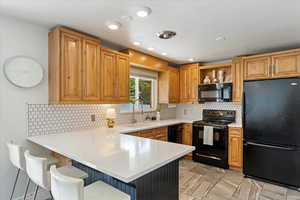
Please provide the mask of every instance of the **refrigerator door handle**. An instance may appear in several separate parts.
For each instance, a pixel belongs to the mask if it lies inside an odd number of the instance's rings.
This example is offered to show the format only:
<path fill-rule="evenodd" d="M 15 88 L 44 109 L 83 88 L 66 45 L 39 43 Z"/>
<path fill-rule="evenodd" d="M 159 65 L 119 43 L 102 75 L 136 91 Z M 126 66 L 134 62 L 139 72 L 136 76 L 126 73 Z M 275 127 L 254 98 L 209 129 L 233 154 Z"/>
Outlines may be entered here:
<path fill-rule="evenodd" d="M 294 151 L 297 149 L 293 147 L 284 147 L 269 145 L 261 144 L 250 142 L 246 142 L 245 145 L 246 146 L 250 145 L 255 146 L 263 147 L 272 149 L 276 149 L 290 151 Z"/>

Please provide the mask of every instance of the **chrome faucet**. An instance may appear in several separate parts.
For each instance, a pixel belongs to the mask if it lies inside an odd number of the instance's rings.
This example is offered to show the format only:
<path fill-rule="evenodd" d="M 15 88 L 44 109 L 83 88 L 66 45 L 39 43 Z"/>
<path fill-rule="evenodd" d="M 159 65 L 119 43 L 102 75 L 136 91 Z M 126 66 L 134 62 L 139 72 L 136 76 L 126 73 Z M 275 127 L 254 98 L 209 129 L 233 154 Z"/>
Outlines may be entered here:
<path fill-rule="evenodd" d="M 131 123 L 137 123 L 137 121 L 135 115 L 135 107 L 137 101 L 141 106 L 141 110 L 142 120 L 144 120 L 144 108 L 143 103 L 144 105 L 144 101 L 143 97 L 140 96 L 132 102 L 133 106 L 132 109 L 133 107 L 132 114 L 132 119 Z"/>

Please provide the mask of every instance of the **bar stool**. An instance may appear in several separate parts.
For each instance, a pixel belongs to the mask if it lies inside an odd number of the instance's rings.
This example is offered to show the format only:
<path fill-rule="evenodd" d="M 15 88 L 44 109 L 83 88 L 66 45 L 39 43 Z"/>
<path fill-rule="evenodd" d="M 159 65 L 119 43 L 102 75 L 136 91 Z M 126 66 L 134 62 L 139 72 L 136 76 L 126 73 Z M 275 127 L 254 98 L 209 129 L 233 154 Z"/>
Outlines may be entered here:
<path fill-rule="evenodd" d="M 60 173 L 54 165 L 50 167 L 51 179 L 51 189 L 53 196 L 55 200 L 130 200 L 130 196 L 105 183 L 101 181 L 98 181 L 85 187 L 84 186 L 83 180 L 66 176 Z"/>
<path fill-rule="evenodd" d="M 11 141 L 11 142 L 6 143 L 8 150 L 9 158 L 11 162 L 18 170 L 17 169 L 17 174 L 14 182 L 12 191 L 10 196 L 10 200 L 12 200 L 15 190 L 19 177 L 20 171 L 22 171 L 26 172 L 26 166 L 24 154 L 24 149 L 23 147 L 18 145 Z M 48 160 L 48 165 L 56 164 L 59 161 L 53 157 L 50 157 Z M 28 178 L 24 195 L 24 200 L 26 199 L 26 194 L 27 196 L 28 188 L 30 183 L 30 179 L 28 176 Z"/>
<path fill-rule="evenodd" d="M 38 192 L 39 188 L 40 187 L 50 192 L 51 198 L 53 199 L 51 192 L 51 184 L 49 168 L 48 162 L 49 162 L 47 158 L 32 156 L 28 150 L 24 152 L 26 164 L 26 169 L 27 173 L 31 180 L 33 182 L 37 185 L 36 186 L 34 194 L 34 200 L 35 200 Z M 88 174 L 84 172 L 83 171 L 71 166 L 68 166 L 59 168 L 58 169 L 60 172 L 79 179 L 83 179 L 88 177 Z"/>

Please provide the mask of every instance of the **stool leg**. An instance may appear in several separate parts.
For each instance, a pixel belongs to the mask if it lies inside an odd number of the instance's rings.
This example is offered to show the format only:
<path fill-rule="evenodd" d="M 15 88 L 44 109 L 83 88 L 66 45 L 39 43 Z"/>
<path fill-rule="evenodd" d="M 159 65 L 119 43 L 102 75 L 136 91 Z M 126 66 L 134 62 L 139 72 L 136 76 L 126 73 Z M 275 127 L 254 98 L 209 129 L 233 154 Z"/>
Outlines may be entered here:
<path fill-rule="evenodd" d="M 10 200 L 12 200 L 14 193 L 15 189 L 18 179 L 20 171 L 20 169 L 18 169 L 17 173 L 13 187 L 12 192 L 10 198 Z"/>
<path fill-rule="evenodd" d="M 37 195 L 39 187 L 37 184 L 34 194 L 34 200 L 36 200 Z"/>
<path fill-rule="evenodd" d="M 51 200 L 53 200 L 53 196 L 51 192 L 50 190 L 50 192 Z"/>
<path fill-rule="evenodd" d="M 28 176 L 28 179 L 25 192 L 24 196 L 24 200 L 26 200 L 28 190 L 30 183 L 30 179 Z"/>

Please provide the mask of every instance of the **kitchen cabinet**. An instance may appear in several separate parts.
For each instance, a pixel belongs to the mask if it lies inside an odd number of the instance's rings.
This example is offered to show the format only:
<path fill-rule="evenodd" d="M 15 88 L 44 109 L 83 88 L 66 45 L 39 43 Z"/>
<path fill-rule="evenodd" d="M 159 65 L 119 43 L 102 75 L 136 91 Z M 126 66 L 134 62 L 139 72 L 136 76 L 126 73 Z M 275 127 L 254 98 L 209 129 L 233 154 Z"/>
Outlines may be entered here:
<path fill-rule="evenodd" d="M 84 41 L 83 42 L 83 73 L 83 84 L 82 86 L 84 90 L 83 91 L 83 100 L 88 101 L 100 101 L 100 91 L 99 87 L 100 83 L 100 50 L 99 45 L 98 43 L 93 41 L 86 40 Z"/>
<path fill-rule="evenodd" d="M 150 129 L 137 132 L 129 133 L 129 135 L 131 135 L 141 137 L 152 139 L 163 141 L 168 141 L 168 127 L 159 127 L 161 128 Z"/>
<path fill-rule="evenodd" d="M 179 71 L 180 73 L 180 103 L 198 103 L 198 94 L 199 74 L 199 64 L 188 64 L 180 67 Z"/>
<path fill-rule="evenodd" d="M 231 169 L 235 170 L 242 171 L 243 165 L 243 129 L 241 128 L 231 128 L 230 126 L 229 131 L 229 146 L 228 151 L 229 165 Z"/>
<path fill-rule="evenodd" d="M 182 127 L 182 144 L 189 145 L 193 146 L 192 145 L 193 129 L 193 128 L 192 124 L 183 124 Z M 192 153 L 190 153 L 186 156 L 192 157 Z"/>
<path fill-rule="evenodd" d="M 234 104 L 242 104 L 243 102 L 243 61 L 241 57 L 239 58 L 233 58 L 232 69 L 232 79 L 233 87 L 232 96 L 232 100 Z"/>
<path fill-rule="evenodd" d="M 142 68 L 159 72 L 164 72 L 168 71 L 171 67 L 168 66 L 168 61 L 143 53 L 132 49 L 123 49 L 125 50 L 120 51 L 129 55 L 129 60 L 132 65 L 136 67 Z"/>
<path fill-rule="evenodd" d="M 271 70 L 272 74 L 271 74 L 273 78 L 290 77 L 299 76 L 300 74 L 300 52 L 295 52 L 293 53 L 288 53 L 276 55 L 272 56 L 272 68 Z"/>
<path fill-rule="evenodd" d="M 97 39 L 62 27 L 57 27 L 49 33 L 49 104 L 64 104 L 99 103 L 100 97 L 100 88 L 99 84 L 100 70 L 100 60 L 99 62 L 100 46 L 101 42 Z"/>
<path fill-rule="evenodd" d="M 179 70 L 176 68 L 171 68 L 170 66 L 170 68 L 168 71 L 159 73 L 158 85 L 158 89 L 159 91 L 158 100 L 160 104 L 175 104 L 179 103 L 180 86 L 179 83 Z"/>
<path fill-rule="evenodd" d="M 100 40 L 84 34 L 61 27 L 53 29 L 49 34 L 49 102 L 52 104 L 73 104 L 106 103 L 112 104 L 113 103 L 129 103 L 129 59 L 127 54 L 122 53 L 102 48 Z"/>
<path fill-rule="evenodd" d="M 244 57 L 244 79 L 247 80 L 270 79 L 274 78 L 278 78 L 295 77 L 300 76 L 300 49 L 294 50 L 264 54 L 256 56 Z"/>
<path fill-rule="evenodd" d="M 264 57 L 259 57 L 249 58 L 245 59 L 244 64 L 244 79 L 246 80 L 250 80 L 265 79 L 269 78 L 269 76 L 271 61 L 270 57 L 262 56 Z"/>
<path fill-rule="evenodd" d="M 101 101 L 104 103 L 108 103 L 110 104 L 115 103 L 119 104 L 124 103 L 124 104 L 129 103 L 129 75 L 130 77 L 129 68 L 129 60 L 127 55 L 125 54 L 102 48 L 101 53 L 101 61 L 102 59 L 101 68 Z"/>

